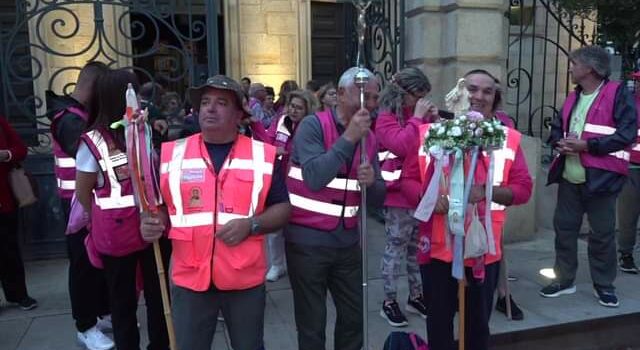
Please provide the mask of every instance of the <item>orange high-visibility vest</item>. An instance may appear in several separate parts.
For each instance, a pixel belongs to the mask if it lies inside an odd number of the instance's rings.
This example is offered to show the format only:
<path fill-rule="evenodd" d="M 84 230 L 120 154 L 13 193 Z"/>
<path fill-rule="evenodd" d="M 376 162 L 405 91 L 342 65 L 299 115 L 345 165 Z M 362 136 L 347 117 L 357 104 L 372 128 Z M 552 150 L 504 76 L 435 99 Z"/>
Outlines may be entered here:
<path fill-rule="evenodd" d="M 271 185 L 276 154 L 273 146 L 239 135 L 217 176 L 201 134 L 196 134 L 184 139 L 163 143 L 161 155 L 160 188 L 168 210 L 171 226 L 169 234 L 173 247 L 171 277 L 176 285 L 196 291 L 205 291 L 213 284 L 220 290 L 239 290 L 251 288 L 264 283 L 266 268 L 263 235 L 251 235 L 238 245 L 232 247 L 215 238 L 216 231 L 233 219 L 248 218 L 263 212 L 267 195 Z"/>
<path fill-rule="evenodd" d="M 501 149 L 494 151 L 494 171 L 493 186 L 506 186 L 508 183 L 509 174 L 515 158 L 521 139 L 521 134 L 516 130 L 511 128 L 505 127 L 506 137 L 506 141 Z M 445 235 L 446 233 L 446 214 L 432 214 L 431 241 L 431 258 L 447 262 L 452 262 L 452 251 L 448 249 Z M 485 264 L 489 264 L 500 260 L 502 255 L 501 248 L 502 231 L 506 217 L 505 207 L 496 203 L 492 203 L 491 206 L 492 227 L 496 249 L 496 255 L 487 254 L 485 257 Z M 426 172 L 429 165 L 433 161 L 424 150 L 422 144 L 430 124 L 425 124 L 420 126 L 419 138 L 420 142 L 419 159 L 420 171 L 424 189 L 428 185 L 429 180 L 426 176 Z M 482 162 L 477 165 L 474 179 L 476 183 L 482 184 L 486 183 L 487 170 L 489 166 L 490 160 L 487 154 L 483 151 Z M 469 266 L 473 266 L 473 261 L 469 259 L 465 261 L 465 265 Z"/>

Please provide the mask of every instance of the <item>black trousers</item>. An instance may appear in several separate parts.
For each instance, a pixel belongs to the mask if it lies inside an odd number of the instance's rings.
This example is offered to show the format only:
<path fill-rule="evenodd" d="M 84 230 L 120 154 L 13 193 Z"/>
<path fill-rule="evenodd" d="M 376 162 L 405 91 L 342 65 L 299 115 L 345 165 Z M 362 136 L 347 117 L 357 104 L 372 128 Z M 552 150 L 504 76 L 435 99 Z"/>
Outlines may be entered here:
<path fill-rule="evenodd" d="M 83 332 L 93 327 L 96 323 L 97 317 L 110 314 L 108 290 L 103 270 L 93 267 L 90 262 L 87 253 L 84 241 L 89 232 L 85 228 L 76 233 L 66 236 L 67 249 L 69 258 L 68 283 L 69 295 L 71 303 L 72 315 L 75 321 L 76 327 L 79 332 Z"/>
<path fill-rule="evenodd" d="M 158 275 L 152 245 L 145 249 L 122 257 L 117 257 L 102 255 L 104 266 L 104 272 L 109 292 L 114 338 L 115 343 L 118 350 L 138 350 L 140 338 L 138 330 L 136 313 L 138 304 L 136 285 L 136 278 L 138 263 L 141 267 L 144 285 L 144 295 L 146 304 L 148 333 L 150 342 L 146 349 L 151 350 L 165 350 L 169 349 L 168 335 L 164 316 Z M 165 270 L 168 270 L 169 242 L 165 239 L 161 239 L 165 262 Z"/>
<path fill-rule="evenodd" d="M 236 350 L 254 350 L 263 349 L 264 317 L 266 298 L 266 290 L 264 284 L 255 287 L 243 290 L 221 291 L 212 286 L 207 291 L 198 292 L 178 286 L 172 286 L 172 308 L 178 349 L 203 350 L 210 350 L 216 330 L 218 316 L 221 311 L 230 337 L 232 347 Z"/>
<path fill-rule="evenodd" d="M 23 263 L 18 240 L 18 211 L 5 214 L 0 214 L 0 279 L 6 300 L 9 302 L 19 302 L 28 296 L 26 285 L 24 265 Z"/>
<path fill-rule="evenodd" d="M 451 263 L 433 259 L 429 264 L 421 265 L 422 280 L 429 283 L 423 283 L 424 295 L 429 296 L 427 300 L 428 304 L 427 330 L 429 346 L 431 350 L 453 350 L 457 349 L 454 339 L 454 317 L 458 308 L 458 281 L 451 276 Z M 465 349 L 472 350 L 489 350 L 489 321 L 491 314 L 493 302 L 493 297 L 497 284 L 499 272 L 499 261 L 485 266 L 486 271 L 484 280 L 480 281 L 473 278 L 472 268 L 465 268 L 466 281 L 465 306 Z"/>
<path fill-rule="evenodd" d="M 362 266 L 360 248 L 358 244 L 347 248 L 335 248 L 311 246 L 287 243 L 286 248 L 287 263 L 294 299 L 295 318 L 297 328 L 299 349 L 312 350 L 325 350 L 326 306 L 327 290 L 330 291 L 335 304 L 337 315 L 334 337 L 334 349 L 347 350 L 361 350 L 363 340 L 362 333 Z"/>

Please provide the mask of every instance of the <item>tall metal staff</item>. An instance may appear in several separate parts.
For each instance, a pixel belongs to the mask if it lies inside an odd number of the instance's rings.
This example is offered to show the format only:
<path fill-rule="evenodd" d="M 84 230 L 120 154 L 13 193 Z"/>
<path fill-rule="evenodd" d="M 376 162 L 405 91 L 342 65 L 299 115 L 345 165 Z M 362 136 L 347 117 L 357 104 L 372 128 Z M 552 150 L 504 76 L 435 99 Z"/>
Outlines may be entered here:
<path fill-rule="evenodd" d="M 366 186 L 360 186 L 361 197 L 360 210 L 360 235 L 362 262 L 362 272 L 363 312 L 362 316 L 363 320 L 363 349 L 369 350 L 368 335 L 368 277 L 367 268 L 368 264 L 367 251 L 367 195 Z M 354 78 L 354 82 L 360 91 L 360 107 L 364 109 L 365 103 L 365 88 L 369 81 L 369 76 L 364 66 L 364 44 L 366 28 L 366 12 L 372 1 L 359 0 L 353 2 L 358 12 L 358 41 L 357 64 L 359 69 Z M 367 162 L 366 143 L 366 136 L 360 140 L 360 164 L 364 164 Z"/>

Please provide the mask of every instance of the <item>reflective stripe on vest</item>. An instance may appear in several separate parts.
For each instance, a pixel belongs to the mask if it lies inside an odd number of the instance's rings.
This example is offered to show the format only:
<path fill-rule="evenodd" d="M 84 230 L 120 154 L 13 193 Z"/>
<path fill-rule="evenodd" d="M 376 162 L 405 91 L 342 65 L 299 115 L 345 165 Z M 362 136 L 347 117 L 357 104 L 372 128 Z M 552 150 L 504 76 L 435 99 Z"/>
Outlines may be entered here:
<path fill-rule="evenodd" d="M 615 133 L 617 129 L 614 127 L 589 123 L 585 123 L 583 132 L 587 132 L 595 134 L 603 135 L 611 135 Z M 620 150 L 620 151 L 609 153 L 609 155 L 629 162 L 630 157 L 630 153 L 625 150 Z"/>
<path fill-rule="evenodd" d="M 120 166 L 127 166 L 128 162 L 125 153 L 119 153 L 114 161 L 110 155 L 108 144 L 98 130 L 92 130 L 86 133 L 86 134 L 97 149 L 102 158 L 98 162 L 103 172 L 107 174 L 105 181 L 108 181 L 111 189 L 109 197 L 98 197 L 95 190 L 93 191 L 96 204 L 101 210 L 116 209 L 134 207 L 135 205 L 134 195 L 128 195 L 122 196 L 122 189 L 115 172 L 113 168 Z"/>
<path fill-rule="evenodd" d="M 75 180 L 66 180 L 56 179 L 57 181 L 57 186 L 59 189 L 66 190 L 75 190 Z"/>
<path fill-rule="evenodd" d="M 343 190 L 359 192 L 360 190 L 358 180 L 354 179 L 334 178 L 324 187 L 326 187 L 338 190 Z M 288 176 L 293 179 L 303 182 L 302 169 L 292 164 L 289 171 Z"/>
<path fill-rule="evenodd" d="M 60 168 L 75 168 L 76 164 L 75 159 L 70 157 L 59 157 L 55 156 L 54 158 L 55 162 L 55 165 Z"/>
<path fill-rule="evenodd" d="M 300 208 L 320 214 L 328 215 L 336 217 L 342 217 L 342 211 L 344 207 L 344 217 L 349 218 L 356 217 L 360 206 L 343 206 L 341 205 L 328 203 L 312 199 L 290 193 L 289 196 L 291 205 Z"/>
<path fill-rule="evenodd" d="M 400 179 L 402 171 L 403 170 L 399 169 L 394 171 L 389 171 L 381 170 L 381 175 L 384 181 L 390 182 L 391 181 L 395 181 Z"/>
<path fill-rule="evenodd" d="M 378 152 L 378 158 L 379 162 L 390 159 L 394 159 L 398 158 L 396 155 L 391 152 L 387 150 L 387 151 Z"/>

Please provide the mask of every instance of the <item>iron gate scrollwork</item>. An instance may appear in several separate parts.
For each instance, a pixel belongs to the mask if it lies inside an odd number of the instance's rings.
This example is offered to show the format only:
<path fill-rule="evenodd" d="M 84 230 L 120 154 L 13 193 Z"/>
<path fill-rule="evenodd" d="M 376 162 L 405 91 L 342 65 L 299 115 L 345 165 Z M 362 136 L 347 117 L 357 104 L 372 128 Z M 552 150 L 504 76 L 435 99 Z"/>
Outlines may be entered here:
<path fill-rule="evenodd" d="M 149 81 L 158 83 L 184 97 L 187 87 L 205 80 L 210 74 L 217 73 L 220 56 L 217 37 L 219 0 L 0 0 L 0 114 L 7 118 L 29 144 L 30 155 L 24 165 L 32 170 L 41 190 L 40 203 L 25 213 L 41 220 L 28 220 L 27 244 L 56 242 L 62 240 L 65 223 L 55 191 L 55 180 L 53 176 L 53 161 L 50 152 L 51 141 L 44 97 L 44 90 L 53 90 L 58 94 L 71 94 L 75 85 L 73 78 L 87 61 L 99 60 L 114 68 L 128 68 L 134 70 L 142 83 Z M 47 237 L 49 231 L 55 231 L 55 235 Z"/>
<path fill-rule="evenodd" d="M 553 0 L 510 0 L 509 19 L 510 23 L 507 68 L 506 95 L 506 107 L 514 119 L 518 129 L 531 136 L 541 137 L 545 141 L 548 135 L 549 122 L 557 115 L 566 96 L 572 87 L 568 71 L 568 56 L 571 51 L 579 47 L 594 43 L 597 37 L 595 14 L 576 16 L 558 6 Z M 548 154 L 544 160 L 550 160 Z"/>
<path fill-rule="evenodd" d="M 376 74 L 383 85 L 391 79 L 392 75 L 404 66 L 404 37 L 405 5 L 403 0 L 386 0 L 382 1 L 373 1 L 366 14 L 367 29 L 365 43 L 364 65 Z M 356 30 L 351 30 L 352 36 L 347 42 L 347 58 L 350 65 L 354 65 L 356 60 L 358 45 Z M 347 16 L 350 25 L 346 28 L 353 27 L 355 20 L 355 16 Z"/>

